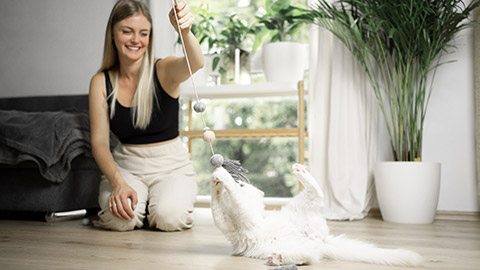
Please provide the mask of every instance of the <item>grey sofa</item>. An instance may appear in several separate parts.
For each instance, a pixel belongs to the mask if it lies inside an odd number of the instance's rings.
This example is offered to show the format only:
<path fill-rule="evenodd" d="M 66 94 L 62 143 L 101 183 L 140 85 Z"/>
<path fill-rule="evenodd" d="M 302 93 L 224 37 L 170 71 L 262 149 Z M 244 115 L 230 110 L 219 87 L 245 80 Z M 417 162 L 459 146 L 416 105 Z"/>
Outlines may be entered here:
<path fill-rule="evenodd" d="M 88 95 L 73 95 L 71 96 L 52 96 L 9 98 L 0 98 L 0 145 L 0 210 L 4 213 L 10 211 L 32 212 L 39 213 L 57 212 L 81 209 L 98 209 L 98 186 L 101 174 L 91 154 L 88 114 Z M 23 130 L 19 133 L 16 129 Z"/>

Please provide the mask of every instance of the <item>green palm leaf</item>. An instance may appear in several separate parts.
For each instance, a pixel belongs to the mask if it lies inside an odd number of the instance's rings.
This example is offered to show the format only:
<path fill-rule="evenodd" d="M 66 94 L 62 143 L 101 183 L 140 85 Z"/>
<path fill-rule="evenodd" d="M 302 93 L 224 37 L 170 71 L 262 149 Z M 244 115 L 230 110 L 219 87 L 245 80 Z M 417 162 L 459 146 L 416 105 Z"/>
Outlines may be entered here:
<path fill-rule="evenodd" d="M 458 32 L 475 24 L 467 18 L 471 12 L 480 5 L 480 1 L 475 0 L 467 4 L 459 0 L 341 0 L 331 3 L 325 0 L 320 0 L 311 8 L 310 19 L 336 36 L 352 53 L 364 69 L 370 81 L 386 123 L 395 160 L 400 161 L 408 161 L 421 160 L 422 154 L 423 125 L 432 89 L 432 83 L 436 69 L 442 64 L 441 55 L 452 52 L 452 42 Z"/>

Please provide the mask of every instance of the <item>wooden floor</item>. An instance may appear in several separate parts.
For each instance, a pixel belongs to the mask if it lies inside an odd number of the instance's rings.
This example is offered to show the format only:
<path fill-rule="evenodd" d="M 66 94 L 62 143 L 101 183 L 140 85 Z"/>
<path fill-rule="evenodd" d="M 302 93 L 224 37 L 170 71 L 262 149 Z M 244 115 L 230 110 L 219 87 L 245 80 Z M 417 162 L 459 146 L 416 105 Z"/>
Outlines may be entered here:
<path fill-rule="evenodd" d="M 196 211 L 197 221 L 193 229 L 184 232 L 166 233 L 142 229 L 124 233 L 105 231 L 82 225 L 81 220 L 76 220 L 51 223 L 36 221 L 0 220 L 0 269 L 117 269 L 153 269 L 158 270 L 169 269 L 190 269 L 194 270 L 211 269 L 236 269 L 240 270 L 251 269 L 272 269 L 260 260 L 231 256 L 229 244 L 214 224 L 209 209 L 199 207 Z M 346 222 L 328 222 L 333 234 L 346 234 L 351 237 L 371 241 L 382 247 L 393 248 L 403 247 L 416 251 L 424 257 L 425 263 L 417 269 L 480 269 L 480 221 L 470 221 L 438 220 L 432 225 L 403 225 L 387 223 L 378 218 L 368 218 L 362 221 Z M 359 263 L 332 261 L 325 261 L 318 264 L 298 267 L 300 270 L 321 269 L 409 269 L 398 267 L 389 267 Z"/>

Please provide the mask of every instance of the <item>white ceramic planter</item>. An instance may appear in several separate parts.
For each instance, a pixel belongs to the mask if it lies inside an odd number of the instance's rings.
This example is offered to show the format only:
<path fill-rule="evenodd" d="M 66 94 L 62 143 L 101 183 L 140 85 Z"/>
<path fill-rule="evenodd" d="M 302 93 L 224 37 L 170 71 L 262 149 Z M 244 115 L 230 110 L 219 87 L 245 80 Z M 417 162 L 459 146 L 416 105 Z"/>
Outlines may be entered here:
<path fill-rule="evenodd" d="M 378 201 L 381 213 L 384 220 L 388 222 L 410 224 L 428 224 L 433 222 L 437 208 L 440 187 L 441 169 L 440 163 L 426 162 L 380 162 L 375 165 L 374 170 L 375 183 Z"/>
<path fill-rule="evenodd" d="M 308 49 L 304 44 L 293 42 L 276 42 L 263 45 L 262 50 L 263 53 L 262 60 L 265 77 L 267 82 L 297 82 L 303 79 L 305 70 L 307 66 L 307 61 Z"/>

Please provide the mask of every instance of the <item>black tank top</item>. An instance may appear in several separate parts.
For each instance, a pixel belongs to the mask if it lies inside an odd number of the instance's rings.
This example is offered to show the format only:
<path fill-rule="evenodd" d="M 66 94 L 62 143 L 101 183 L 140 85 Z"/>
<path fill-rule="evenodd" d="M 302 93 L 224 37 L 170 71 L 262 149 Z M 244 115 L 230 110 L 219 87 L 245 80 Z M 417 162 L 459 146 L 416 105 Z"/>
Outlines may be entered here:
<path fill-rule="evenodd" d="M 151 119 L 149 124 L 145 130 L 133 127 L 132 115 L 132 109 L 129 107 L 124 107 L 116 99 L 115 108 L 115 114 L 110 120 L 110 128 L 122 143 L 131 144 L 146 144 L 166 141 L 175 138 L 179 135 L 178 121 L 179 117 L 179 105 L 178 98 L 173 98 L 166 93 L 162 87 L 156 75 L 156 66 L 155 64 L 154 75 L 154 83 L 157 99 L 154 103 Z M 112 98 L 110 95 L 113 89 L 108 71 L 104 71 L 106 84 L 108 109 L 110 115 L 111 100 Z"/>

